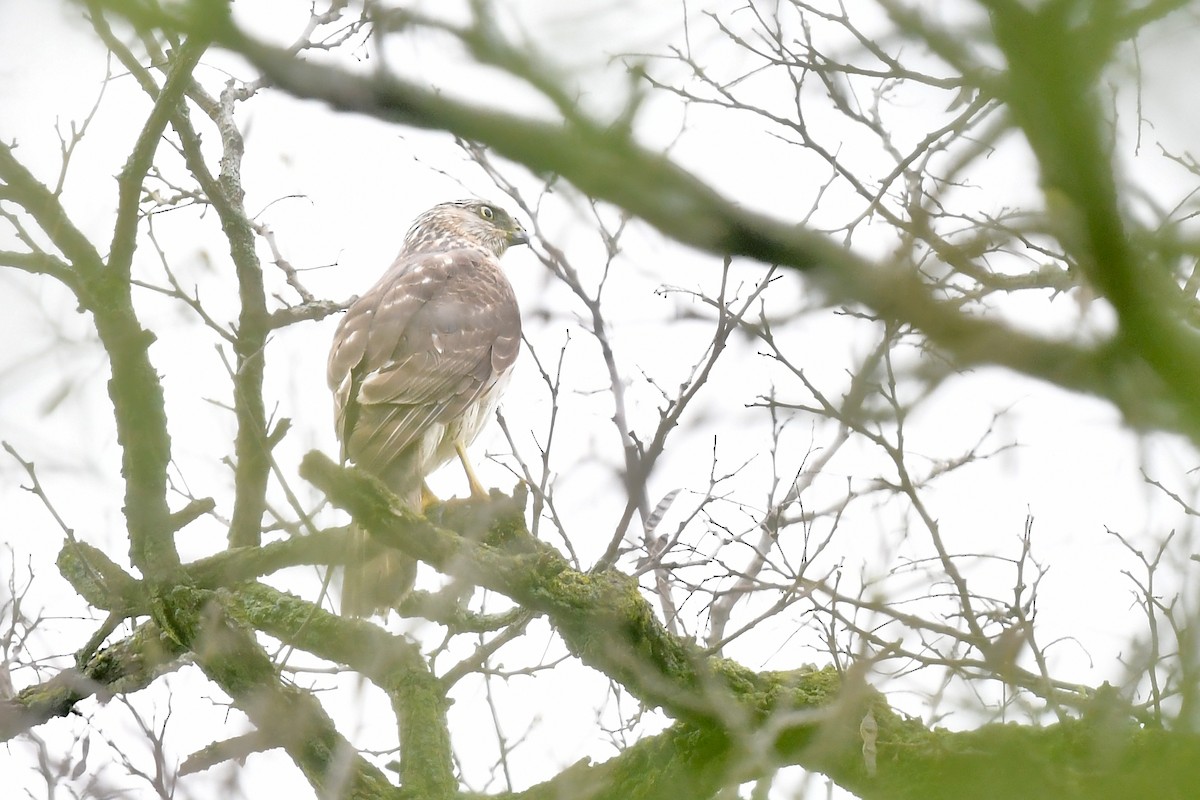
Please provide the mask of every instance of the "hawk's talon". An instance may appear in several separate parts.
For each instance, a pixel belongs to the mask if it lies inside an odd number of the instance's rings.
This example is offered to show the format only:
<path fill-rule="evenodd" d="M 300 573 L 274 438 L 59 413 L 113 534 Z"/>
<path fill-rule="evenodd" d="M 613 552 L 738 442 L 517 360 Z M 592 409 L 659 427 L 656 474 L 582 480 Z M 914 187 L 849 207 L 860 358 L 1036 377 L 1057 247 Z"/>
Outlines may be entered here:
<path fill-rule="evenodd" d="M 420 494 L 419 509 L 423 516 L 432 506 L 440 504 L 442 501 L 432 491 L 424 480 L 422 480 Z"/>

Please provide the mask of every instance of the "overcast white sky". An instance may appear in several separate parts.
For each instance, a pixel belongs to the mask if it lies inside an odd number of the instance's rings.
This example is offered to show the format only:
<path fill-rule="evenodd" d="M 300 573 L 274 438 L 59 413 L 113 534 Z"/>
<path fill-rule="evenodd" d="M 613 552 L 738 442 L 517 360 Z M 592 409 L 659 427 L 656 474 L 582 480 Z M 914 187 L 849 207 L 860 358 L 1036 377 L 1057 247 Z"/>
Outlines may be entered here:
<path fill-rule="evenodd" d="M 1036 518 L 1038 556 L 1054 567 L 1041 589 L 1040 640 L 1065 639 L 1053 652 L 1056 677 L 1094 684 L 1123 677 L 1117 659 L 1141 625 L 1119 570 L 1129 565 L 1105 527 L 1150 540 L 1188 521 L 1139 475 L 1142 467 L 1181 492 L 1196 458 L 1192 448 L 1167 435 L 1139 439 L 1123 428 L 1111 407 L 990 369 L 949 382 L 910 419 L 910 447 L 933 460 L 952 457 L 982 433 L 995 410 L 1010 408 L 997 439 L 1021 446 L 942 482 L 929 499 L 948 538 L 959 551 L 1013 552 L 1027 513 Z M 412 217 L 437 201 L 497 192 L 448 138 L 339 114 L 267 91 L 241 110 L 248 145 L 244 171 L 248 208 L 276 231 L 285 254 L 298 267 L 337 266 L 305 274 L 308 286 L 321 296 L 342 299 L 365 289 L 391 260 Z M 0 437 L 41 467 L 48 489 L 80 536 L 123 558 L 116 446 L 105 407 L 106 366 L 70 299 L 44 281 L 0 271 Z M 100 91 L 105 59 L 71 4 L 0 3 L 0 134 L 45 181 L 54 182 L 60 152 L 54 128 L 84 119 Z M 595 525 L 597 536 L 576 540 L 586 564 L 607 544 L 617 452 L 605 399 L 591 346 L 575 321 L 582 313 L 528 252 L 513 251 L 504 260 L 523 305 L 532 344 L 544 358 L 554 358 L 570 332 L 575 360 L 568 376 L 579 393 L 563 400 L 569 426 L 560 447 L 561 497 L 575 526 Z M 660 284 L 713 287 L 721 261 L 676 248 L 635 226 L 612 278 L 614 348 L 630 382 L 636 423 L 654 419 L 657 397 L 636 377 L 651 374 L 668 387 L 703 347 L 701 328 L 668 322 L 687 302 L 654 294 Z M 755 120 L 653 103 L 638 127 L 647 142 L 665 146 L 688 123 L 672 154 L 739 201 L 786 219 L 804 213 L 820 185 L 809 158 L 761 132 Z M 678 37 L 682 4 L 643 2 L 563 4 L 528 0 L 511 4 L 511 30 L 544 47 L 557 62 L 576 71 L 584 103 L 604 111 L 617 105 L 624 85 L 623 70 L 608 61 L 615 52 L 659 52 Z M 231 425 L 208 401 L 227 396 L 223 367 L 210 341 L 176 308 L 142 297 L 144 313 L 163 327 L 152 353 L 163 372 L 173 420 L 174 457 L 194 494 L 223 496 L 229 477 L 213 466 Z M 1152 138 L 1178 148 L 1194 146 L 1200 111 L 1188 82 L 1199 70 L 1194 28 L 1158 31 L 1141 52 L 1146 89 L 1140 100 L 1155 123 L 1139 155 L 1128 138 L 1121 149 L 1126 174 L 1167 206 L 1187 191 L 1153 154 Z M 605 758 L 612 753 L 595 731 L 592 709 L 604 691 L 578 691 L 589 671 L 567 666 L 520 680 L 500 702 L 515 736 L 535 713 L 544 718 L 529 746 L 515 756 L 523 781 L 543 779 L 582 754 Z M 73 159 L 64 199 L 77 224 L 102 243 L 112 218 L 116 175 L 147 106 L 131 78 L 112 80 L 91 129 Z M 269 409 L 298 423 L 280 455 L 286 469 L 313 446 L 334 452 L 323 361 L 335 320 L 282 331 L 272 342 Z M 62 537 L 36 498 L 18 488 L 23 475 L 7 454 L 0 455 L 0 537 L 9 544 L 20 582 L 29 568 L 38 577 L 30 599 L 55 613 L 76 614 L 52 565 Z M 769 472 L 763 428 L 746 428 L 744 405 L 767 385 L 751 347 L 745 358 L 725 366 L 705 408 L 718 411 L 721 454 L 731 464 L 749 460 L 747 486 Z M 155 229 L 174 263 L 227 319 L 235 298 L 222 294 L 224 265 L 214 225 L 186 212 L 158 216 Z M 864 333 L 829 315 L 813 315 L 787 332 L 805 344 L 806 367 L 817 380 L 832 382 L 870 342 Z M 490 77 L 458 68 L 441 43 L 423 40 L 398 54 L 408 73 L 472 97 L 503 98 L 520 112 L 521 96 L 496 93 Z M 172 728 L 174 752 L 181 757 L 221 735 L 225 711 L 200 699 L 213 694 L 196 672 L 185 670 L 169 679 L 189 723 Z M 603 250 L 568 206 L 551 199 L 541 222 L 592 282 L 599 279 Z M 551 404 L 527 353 L 502 408 L 516 432 L 544 431 Z M 696 435 L 671 452 L 652 484 L 656 495 L 706 484 L 712 437 Z M 995 158 L 978 202 L 1000 204 L 1038 197 L 1030 161 L 1014 148 Z M 751 667 L 790 668 L 817 658 L 811 650 L 775 647 L 788 633 L 766 626 L 734 653 Z M 1067 330 L 1081 322 L 1073 297 L 1013 302 L 1032 330 Z M 274 796 L 308 795 L 307 783 L 278 756 L 261 756 L 249 780 L 269 780 Z M 289 28 L 283 11 L 305 3 L 238 3 L 247 20 L 267 20 L 282 41 L 303 25 L 302 16 Z M 873 569 L 906 548 L 881 549 L 891 529 L 862 532 L 862 551 L 842 554 Z M 224 543 L 214 522 L 180 538 L 180 548 L 194 558 Z M 79 646 L 96 623 L 67 618 L 53 622 L 63 651 Z M 252 77 L 238 62 L 215 53 L 197 73 L 219 90 L 223 70 Z M 27 774 L 28 748 L 0 748 L 0 775 Z M 130 719 L 87 702 L 99 729 L 117 738 Z M 478 697 L 464 697 L 450 713 L 460 731 L 477 723 Z M 57 747 L 69 747 L 70 723 L 55 721 L 39 729 Z M 472 448 L 480 455 L 508 449 L 495 425 Z M 484 483 L 508 488 L 514 481 L 502 464 L 483 464 Z M 432 483 L 445 495 L 463 492 L 461 476 L 448 468 Z M 716 40 L 691 5 L 693 47 Z M 515 169 L 510 174 L 534 197 L 539 182 Z M 193 782 L 183 796 L 211 797 L 218 789 Z M 156 275 L 153 249 L 142 247 L 139 267 Z M 344 721 L 361 717 L 360 705 L 332 709 Z M 522 690 L 556 701 L 529 709 Z M 81 374 L 81 386 L 62 386 L 63 369 Z M 751 281 L 762 269 L 750 263 L 736 273 Z M 386 744 L 386 721 L 367 720 Z M 732 54 L 714 63 L 736 71 Z M 545 632 L 532 636 L 536 647 L 551 640 Z M 1100 309 L 1088 324 L 1104 327 Z M 880 508 L 880 525 L 896 523 Z"/>

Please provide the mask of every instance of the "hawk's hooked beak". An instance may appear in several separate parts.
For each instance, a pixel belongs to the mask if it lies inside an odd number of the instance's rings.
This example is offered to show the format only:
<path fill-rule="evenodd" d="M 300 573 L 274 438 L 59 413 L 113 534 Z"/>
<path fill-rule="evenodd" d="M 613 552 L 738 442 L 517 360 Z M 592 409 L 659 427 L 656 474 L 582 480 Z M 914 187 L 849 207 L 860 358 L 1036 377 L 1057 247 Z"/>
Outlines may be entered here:
<path fill-rule="evenodd" d="M 517 245 L 529 245 L 530 239 L 527 232 L 518 224 L 515 230 L 510 233 L 508 243 L 510 246 Z"/>

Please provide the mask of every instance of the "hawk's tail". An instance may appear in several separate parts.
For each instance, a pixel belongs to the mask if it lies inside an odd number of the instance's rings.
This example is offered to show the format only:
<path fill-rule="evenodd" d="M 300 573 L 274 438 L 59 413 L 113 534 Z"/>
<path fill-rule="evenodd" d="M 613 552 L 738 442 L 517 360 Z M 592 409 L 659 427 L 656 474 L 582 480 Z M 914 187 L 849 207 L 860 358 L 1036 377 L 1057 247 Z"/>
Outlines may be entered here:
<path fill-rule="evenodd" d="M 418 562 L 398 550 L 372 542 L 365 531 L 352 524 L 349 530 L 349 545 L 351 556 L 344 569 L 341 593 L 341 614 L 350 617 L 363 617 L 386 612 L 395 607 L 410 593 L 415 581 Z"/>

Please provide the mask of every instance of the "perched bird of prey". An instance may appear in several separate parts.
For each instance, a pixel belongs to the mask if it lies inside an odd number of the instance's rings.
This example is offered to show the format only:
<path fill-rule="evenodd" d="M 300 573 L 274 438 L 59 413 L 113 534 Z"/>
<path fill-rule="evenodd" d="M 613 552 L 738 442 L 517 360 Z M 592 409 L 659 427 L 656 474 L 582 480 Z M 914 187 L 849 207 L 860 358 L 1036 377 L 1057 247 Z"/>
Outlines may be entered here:
<path fill-rule="evenodd" d="M 407 234 L 400 255 L 379 281 L 351 305 L 335 332 L 328 363 L 328 383 L 334 394 L 335 420 L 343 458 L 383 479 L 393 492 L 418 512 L 432 497 L 424 478 L 458 454 L 474 495 L 487 496 L 466 459 L 465 450 L 487 422 L 510 375 L 520 348 L 521 320 L 515 294 L 497 262 L 509 246 L 529 242 L 525 231 L 506 211 L 491 203 L 466 199 L 437 205 L 418 217 Z M 396 606 L 412 587 L 416 563 L 397 551 L 371 543 L 364 532 L 355 528 L 352 533 L 356 557 L 346 567 L 342 592 L 342 614 L 364 616 Z"/>

